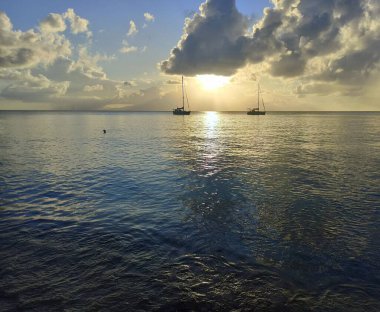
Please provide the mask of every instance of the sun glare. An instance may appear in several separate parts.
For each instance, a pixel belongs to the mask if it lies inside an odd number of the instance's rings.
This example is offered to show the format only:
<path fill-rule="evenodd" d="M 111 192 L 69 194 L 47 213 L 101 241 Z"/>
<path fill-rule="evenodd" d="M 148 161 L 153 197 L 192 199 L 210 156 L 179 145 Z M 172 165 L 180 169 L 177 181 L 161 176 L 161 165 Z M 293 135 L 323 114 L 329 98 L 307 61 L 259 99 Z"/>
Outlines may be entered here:
<path fill-rule="evenodd" d="M 228 84 L 230 81 L 230 77 L 213 75 L 199 75 L 198 74 L 197 79 L 205 90 L 213 90 L 221 88 Z"/>
<path fill-rule="evenodd" d="M 211 111 L 207 111 L 205 117 L 205 123 L 212 128 L 217 124 L 218 120 L 218 116 L 217 112 Z"/>

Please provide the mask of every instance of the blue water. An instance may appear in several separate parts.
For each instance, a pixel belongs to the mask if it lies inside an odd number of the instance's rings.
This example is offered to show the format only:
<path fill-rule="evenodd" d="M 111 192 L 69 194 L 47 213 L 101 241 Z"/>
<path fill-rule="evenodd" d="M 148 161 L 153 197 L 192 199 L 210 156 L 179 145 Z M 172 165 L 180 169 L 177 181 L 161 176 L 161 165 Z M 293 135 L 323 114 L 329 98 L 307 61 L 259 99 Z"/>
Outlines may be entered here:
<path fill-rule="evenodd" d="M 335 311 L 380 311 L 380 113 L 273 113 L 266 116 L 248 116 L 243 113 L 194 113 L 190 116 L 175 116 L 164 113 L 0 112 L 0 311 Z"/>

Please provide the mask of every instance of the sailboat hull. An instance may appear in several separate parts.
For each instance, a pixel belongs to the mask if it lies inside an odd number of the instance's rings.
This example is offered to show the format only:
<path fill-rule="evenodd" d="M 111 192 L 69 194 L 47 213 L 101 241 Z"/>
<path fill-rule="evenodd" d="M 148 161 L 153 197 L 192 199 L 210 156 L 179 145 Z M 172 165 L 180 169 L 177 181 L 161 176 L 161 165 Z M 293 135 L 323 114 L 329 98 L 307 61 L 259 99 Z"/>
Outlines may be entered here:
<path fill-rule="evenodd" d="M 262 112 L 258 111 L 249 111 L 248 110 L 247 115 L 265 115 L 266 113 L 267 112 L 261 111 Z"/>
<path fill-rule="evenodd" d="M 173 115 L 190 115 L 191 112 L 189 111 L 181 111 L 173 110 Z"/>

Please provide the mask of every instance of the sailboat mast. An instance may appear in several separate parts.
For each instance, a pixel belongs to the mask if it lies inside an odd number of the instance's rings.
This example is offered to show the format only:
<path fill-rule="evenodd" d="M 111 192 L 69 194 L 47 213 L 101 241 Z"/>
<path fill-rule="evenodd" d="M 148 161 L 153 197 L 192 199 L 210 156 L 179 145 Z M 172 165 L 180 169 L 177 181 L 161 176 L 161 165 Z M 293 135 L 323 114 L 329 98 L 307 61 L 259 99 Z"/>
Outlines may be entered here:
<path fill-rule="evenodd" d="M 183 104 L 182 108 L 184 109 L 184 80 L 182 75 L 182 98 L 183 102 L 182 100 Z"/>
<path fill-rule="evenodd" d="M 259 109 L 259 101 L 260 97 L 259 93 L 260 89 L 259 82 L 258 84 L 258 94 L 257 105 L 258 111 Z"/>

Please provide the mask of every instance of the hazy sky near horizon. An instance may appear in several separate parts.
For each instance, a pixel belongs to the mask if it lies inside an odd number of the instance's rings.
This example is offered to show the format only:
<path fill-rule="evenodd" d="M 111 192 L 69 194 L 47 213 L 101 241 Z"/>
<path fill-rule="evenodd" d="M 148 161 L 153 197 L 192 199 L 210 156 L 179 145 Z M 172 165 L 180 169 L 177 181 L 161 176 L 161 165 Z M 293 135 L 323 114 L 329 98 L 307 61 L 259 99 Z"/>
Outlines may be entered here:
<path fill-rule="evenodd" d="M 244 110 L 255 105 L 257 85 L 259 80 L 268 110 L 380 110 L 379 92 L 380 76 L 380 1 L 376 0 L 206 0 L 202 1 L 188 0 L 117 0 L 99 1 L 3 0 L 0 5 L 0 109 L 130 110 L 170 110 L 181 102 L 180 76 L 184 75 L 192 110 Z"/>

